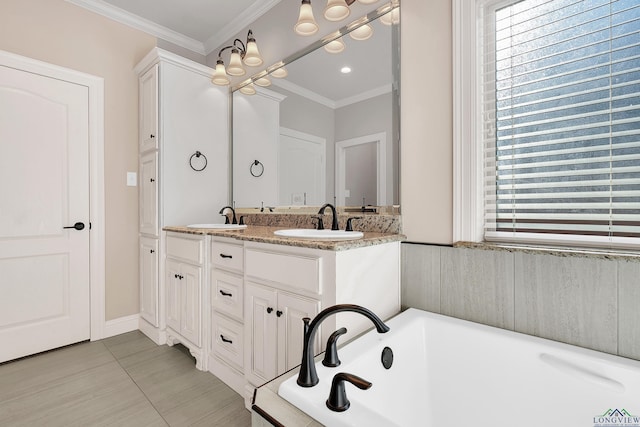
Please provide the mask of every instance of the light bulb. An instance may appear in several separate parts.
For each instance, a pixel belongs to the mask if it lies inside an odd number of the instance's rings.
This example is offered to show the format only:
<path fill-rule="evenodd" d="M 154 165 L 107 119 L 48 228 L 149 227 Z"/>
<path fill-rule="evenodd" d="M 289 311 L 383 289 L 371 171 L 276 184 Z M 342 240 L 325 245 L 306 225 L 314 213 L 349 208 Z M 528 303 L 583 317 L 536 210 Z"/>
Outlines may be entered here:
<path fill-rule="evenodd" d="M 354 40 L 358 40 L 360 41 L 369 39 L 373 34 L 373 29 L 369 24 L 365 24 L 350 32 L 349 34 Z"/>
<path fill-rule="evenodd" d="M 380 22 L 384 24 L 385 25 L 391 25 L 398 24 L 400 20 L 400 9 L 397 7 L 391 11 L 380 17 Z"/>
<path fill-rule="evenodd" d="M 243 68 L 240 54 L 238 50 L 234 48 L 232 51 L 228 67 L 227 68 L 227 74 L 234 76 L 241 76 L 245 74 L 245 70 Z"/>
<path fill-rule="evenodd" d="M 303 36 L 307 36 L 315 34 L 319 29 L 318 25 L 315 20 L 313 15 L 313 11 L 309 0 L 302 0 L 302 3 L 300 7 L 299 18 L 295 26 L 294 27 L 294 31 L 298 34 Z"/>
<path fill-rule="evenodd" d="M 267 87 L 271 85 L 271 81 L 266 77 L 262 77 L 254 81 L 255 85 L 256 85 L 263 87 Z"/>
<path fill-rule="evenodd" d="M 332 53 L 339 53 L 345 50 L 345 45 L 341 38 L 332 41 L 324 45 L 324 48 L 327 52 Z"/>
<path fill-rule="evenodd" d="M 350 13 L 350 9 L 347 5 L 345 0 L 328 0 L 327 6 L 324 11 L 324 16 L 327 20 L 332 21 L 339 21 L 348 17 Z"/>
<path fill-rule="evenodd" d="M 246 65 L 254 67 L 262 64 L 263 60 L 260 55 L 255 39 L 249 38 L 247 43 L 246 52 L 243 60 Z"/>
<path fill-rule="evenodd" d="M 254 95 L 256 92 L 256 90 L 253 84 L 251 83 L 239 89 L 241 93 L 245 94 L 246 95 Z"/>
<path fill-rule="evenodd" d="M 223 61 L 219 59 L 216 64 L 215 71 L 212 77 L 212 81 L 214 84 L 223 86 L 228 85 L 230 81 L 226 73 Z"/>
<path fill-rule="evenodd" d="M 270 73 L 271 76 L 275 78 L 283 78 L 287 77 L 288 73 L 285 67 L 283 66 L 279 68 Z"/>

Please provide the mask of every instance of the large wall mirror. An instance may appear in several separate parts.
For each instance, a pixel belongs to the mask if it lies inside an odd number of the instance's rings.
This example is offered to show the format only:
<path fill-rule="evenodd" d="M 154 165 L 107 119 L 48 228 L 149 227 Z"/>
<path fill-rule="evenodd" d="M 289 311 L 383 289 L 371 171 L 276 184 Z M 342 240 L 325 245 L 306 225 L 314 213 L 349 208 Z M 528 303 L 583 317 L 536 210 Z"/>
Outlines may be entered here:
<path fill-rule="evenodd" d="M 257 93 L 247 96 L 235 87 L 232 96 L 232 170 L 232 194 L 236 207 L 251 208 L 266 206 L 316 206 L 329 202 L 339 206 L 386 206 L 399 205 L 399 26 L 394 17 L 399 10 L 386 13 L 380 8 L 353 22 L 360 24 L 347 26 L 282 62 L 288 74 L 283 78 L 268 77 L 272 84 L 266 88 L 254 85 Z M 363 23 L 368 23 L 374 32 L 367 40 L 357 40 L 351 36 L 352 30 Z M 327 48 L 340 45 L 336 43 L 327 44 L 328 40 L 338 38 L 345 47 L 340 53 L 329 53 Z M 398 6 L 397 2 L 389 4 L 387 11 Z M 264 76 L 266 70 L 252 78 Z"/>

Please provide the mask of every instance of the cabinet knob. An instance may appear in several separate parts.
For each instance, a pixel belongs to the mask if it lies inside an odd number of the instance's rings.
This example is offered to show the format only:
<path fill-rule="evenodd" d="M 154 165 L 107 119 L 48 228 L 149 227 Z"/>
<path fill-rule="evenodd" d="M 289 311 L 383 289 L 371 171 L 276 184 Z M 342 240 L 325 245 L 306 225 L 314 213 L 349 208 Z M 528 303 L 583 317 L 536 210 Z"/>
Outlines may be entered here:
<path fill-rule="evenodd" d="M 155 138 L 155 135 L 151 134 L 150 133 L 150 138 Z"/>
<path fill-rule="evenodd" d="M 276 312 L 276 316 L 279 317 L 281 317 L 283 313 L 283 311 L 277 310 Z"/>
<path fill-rule="evenodd" d="M 151 254 L 155 253 L 155 250 L 151 249 L 150 252 Z"/>
<path fill-rule="evenodd" d="M 174 278 L 178 278 L 180 276 L 178 274 L 174 274 Z"/>
<path fill-rule="evenodd" d="M 266 310 L 269 314 L 273 312 L 273 308 L 272 307 L 268 307 Z"/>
<path fill-rule="evenodd" d="M 154 178 L 150 178 L 150 182 L 152 183 L 156 181 L 155 180 Z"/>

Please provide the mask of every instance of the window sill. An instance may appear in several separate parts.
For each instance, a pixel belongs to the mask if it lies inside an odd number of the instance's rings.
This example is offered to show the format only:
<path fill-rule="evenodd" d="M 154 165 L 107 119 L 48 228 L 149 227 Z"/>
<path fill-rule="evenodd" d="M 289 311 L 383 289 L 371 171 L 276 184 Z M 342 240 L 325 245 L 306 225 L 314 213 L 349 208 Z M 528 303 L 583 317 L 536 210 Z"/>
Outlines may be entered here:
<path fill-rule="evenodd" d="M 511 244 L 491 242 L 472 242 L 460 241 L 453 244 L 453 248 L 462 248 L 526 253 L 529 254 L 544 254 L 562 257 L 577 257 L 597 259 L 631 261 L 640 262 L 640 254 L 636 251 L 614 250 L 609 250 L 589 248 L 567 247 L 543 246 Z"/>

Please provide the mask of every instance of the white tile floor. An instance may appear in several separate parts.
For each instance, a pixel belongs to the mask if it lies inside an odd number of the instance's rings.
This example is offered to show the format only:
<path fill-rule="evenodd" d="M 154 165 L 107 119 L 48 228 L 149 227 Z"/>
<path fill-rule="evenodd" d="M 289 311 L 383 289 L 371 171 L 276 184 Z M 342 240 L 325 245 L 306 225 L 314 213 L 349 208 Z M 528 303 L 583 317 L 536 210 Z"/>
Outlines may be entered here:
<path fill-rule="evenodd" d="M 183 347 L 158 346 L 141 333 L 137 331 L 95 342 L 78 344 L 0 365 L 0 426 L 58 427 L 129 426 L 133 427 L 154 426 L 208 426 L 247 427 L 251 425 L 250 412 L 245 409 L 243 398 L 211 374 L 196 370 L 194 360 Z"/>

